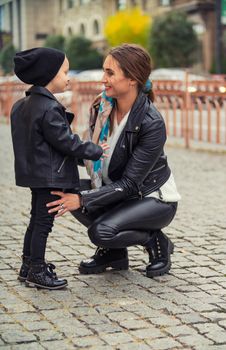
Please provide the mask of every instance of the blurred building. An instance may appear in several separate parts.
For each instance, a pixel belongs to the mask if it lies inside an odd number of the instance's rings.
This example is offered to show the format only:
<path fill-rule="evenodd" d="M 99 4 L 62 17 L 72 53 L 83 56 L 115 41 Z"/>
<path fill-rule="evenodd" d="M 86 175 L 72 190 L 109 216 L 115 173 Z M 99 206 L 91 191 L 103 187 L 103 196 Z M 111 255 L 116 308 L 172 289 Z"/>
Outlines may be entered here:
<path fill-rule="evenodd" d="M 201 45 L 200 55 L 199 55 L 198 59 L 200 63 L 200 67 L 206 71 L 210 70 L 214 58 L 215 46 L 216 15 L 215 10 L 215 0 L 193 0 L 189 1 L 185 0 L 173 0 L 171 5 L 170 9 L 183 11 L 187 13 L 189 19 L 194 23 L 193 27 L 197 34 Z"/>
<path fill-rule="evenodd" d="M 4 32 L 8 31 L 11 35 L 14 46 L 18 49 L 25 49 L 36 46 L 42 45 L 48 35 L 57 32 L 56 28 L 57 16 L 59 12 L 57 12 L 57 5 L 58 1 L 50 0 L 0 0 L 0 30 Z"/>
<path fill-rule="evenodd" d="M 216 23 L 215 16 L 214 0 L 113 0 L 0 0 L 0 32 L 11 35 L 14 45 L 19 49 L 25 49 L 42 45 L 48 35 L 55 34 L 62 34 L 67 37 L 73 35 L 82 35 L 92 40 L 95 46 L 101 50 L 105 50 L 107 45 L 104 36 L 104 24 L 107 17 L 114 14 L 118 9 L 130 8 L 134 6 L 139 6 L 146 13 L 153 17 L 157 16 L 176 9 L 185 11 L 193 22 L 196 31 L 200 40 L 201 46 L 199 61 L 200 61 L 204 70 L 209 70 L 211 66 L 213 58 L 214 48 L 215 27 Z"/>
<path fill-rule="evenodd" d="M 94 41 L 97 47 L 103 48 L 106 45 L 103 32 L 104 22 L 107 17 L 114 14 L 120 7 L 120 1 L 110 0 L 0 0 L 0 32 L 11 35 L 13 43 L 18 49 L 25 49 L 42 45 L 48 35 L 61 34 L 65 36 L 76 35 L 82 35 Z"/>

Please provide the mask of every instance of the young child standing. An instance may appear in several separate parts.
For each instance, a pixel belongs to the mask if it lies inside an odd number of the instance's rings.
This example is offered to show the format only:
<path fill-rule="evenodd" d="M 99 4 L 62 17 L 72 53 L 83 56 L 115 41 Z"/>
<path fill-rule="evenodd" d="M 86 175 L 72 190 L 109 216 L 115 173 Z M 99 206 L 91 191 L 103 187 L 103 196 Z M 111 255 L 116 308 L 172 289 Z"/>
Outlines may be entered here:
<path fill-rule="evenodd" d="M 64 53 L 59 50 L 48 48 L 35 48 L 17 53 L 14 59 L 15 73 L 20 80 L 27 84 L 34 85 L 26 92 L 26 96 L 14 104 L 11 113 L 11 128 L 15 162 L 15 169 L 16 185 L 31 188 L 31 203 L 30 222 L 25 233 L 22 258 L 23 260 L 18 279 L 25 282 L 27 286 L 51 289 L 62 289 L 68 284 L 66 279 L 58 279 L 56 273 L 53 272 L 55 265 L 45 263 L 45 253 L 47 238 L 53 227 L 54 215 L 48 213 L 47 203 L 59 197 L 51 195 L 52 190 L 60 189 L 65 192 L 69 190 L 75 191 L 79 186 L 79 176 L 77 166 L 77 158 L 97 160 L 103 155 L 103 151 L 109 147 L 105 144 L 98 146 L 91 142 L 82 142 L 78 135 L 72 133 L 70 125 L 74 115 L 65 111 L 65 107 L 60 104 L 52 94 L 62 92 L 68 87 L 69 79 L 67 75 L 69 68 L 69 63 Z M 65 210 L 62 204 L 61 210 Z"/>

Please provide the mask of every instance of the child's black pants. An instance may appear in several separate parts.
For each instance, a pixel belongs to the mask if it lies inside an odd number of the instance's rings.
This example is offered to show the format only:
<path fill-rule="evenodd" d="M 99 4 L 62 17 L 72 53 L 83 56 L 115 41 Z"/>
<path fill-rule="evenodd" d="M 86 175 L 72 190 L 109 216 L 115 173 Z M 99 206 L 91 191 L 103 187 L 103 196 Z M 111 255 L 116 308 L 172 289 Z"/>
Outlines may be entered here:
<path fill-rule="evenodd" d="M 31 201 L 30 222 L 25 233 L 23 251 L 23 255 L 31 257 L 31 262 L 37 264 L 43 263 L 45 259 L 45 254 L 46 246 L 48 235 L 52 230 L 54 219 L 55 214 L 49 214 L 46 205 L 49 202 L 59 199 L 58 196 L 51 195 L 51 191 L 59 189 L 43 188 L 31 188 L 31 194 L 32 196 Z"/>

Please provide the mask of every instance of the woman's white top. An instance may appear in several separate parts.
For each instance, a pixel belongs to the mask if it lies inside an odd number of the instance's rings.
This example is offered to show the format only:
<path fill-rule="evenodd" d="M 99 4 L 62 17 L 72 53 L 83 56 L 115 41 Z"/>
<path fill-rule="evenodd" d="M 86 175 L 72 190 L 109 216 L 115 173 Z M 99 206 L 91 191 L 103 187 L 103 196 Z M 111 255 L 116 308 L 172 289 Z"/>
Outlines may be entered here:
<path fill-rule="evenodd" d="M 107 137 L 107 142 L 110 147 L 109 152 L 109 157 L 104 159 L 102 162 L 102 173 L 103 181 L 105 184 L 109 184 L 112 182 L 108 176 L 108 170 L 111 159 L 114 149 L 123 129 L 124 128 L 128 118 L 130 111 L 123 117 L 123 118 L 119 124 L 118 125 L 117 120 L 118 119 L 114 118 L 114 122 L 113 129 L 111 135 Z M 169 178 L 165 184 L 158 190 L 146 196 L 147 197 L 153 197 L 165 202 L 176 202 L 181 199 L 181 197 L 177 190 L 177 189 L 172 172 Z"/>

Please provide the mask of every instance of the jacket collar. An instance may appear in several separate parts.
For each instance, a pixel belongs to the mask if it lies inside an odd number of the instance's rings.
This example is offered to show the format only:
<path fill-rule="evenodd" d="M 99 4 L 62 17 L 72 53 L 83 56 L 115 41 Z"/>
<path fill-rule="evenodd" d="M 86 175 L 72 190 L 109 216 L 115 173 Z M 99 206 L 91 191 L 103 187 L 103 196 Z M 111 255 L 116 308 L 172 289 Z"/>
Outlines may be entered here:
<path fill-rule="evenodd" d="M 30 89 L 25 92 L 26 96 L 28 96 L 32 94 L 37 94 L 45 96 L 56 101 L 65 109 L 66 109 L 56 98 L 49 90 L 44 87 L 40 86 L 32 86 Z"/>
<path fill-rule="evenodd" d="M 125 128 L 126 131 L 133 132 L 138 132 L 140 129 L 141 124 L 146 114 L 150 107 L 149 101 L 146 95 L 146 94 L 141 91 L 138 95 L 133 105 L 128 118 Z"/>

